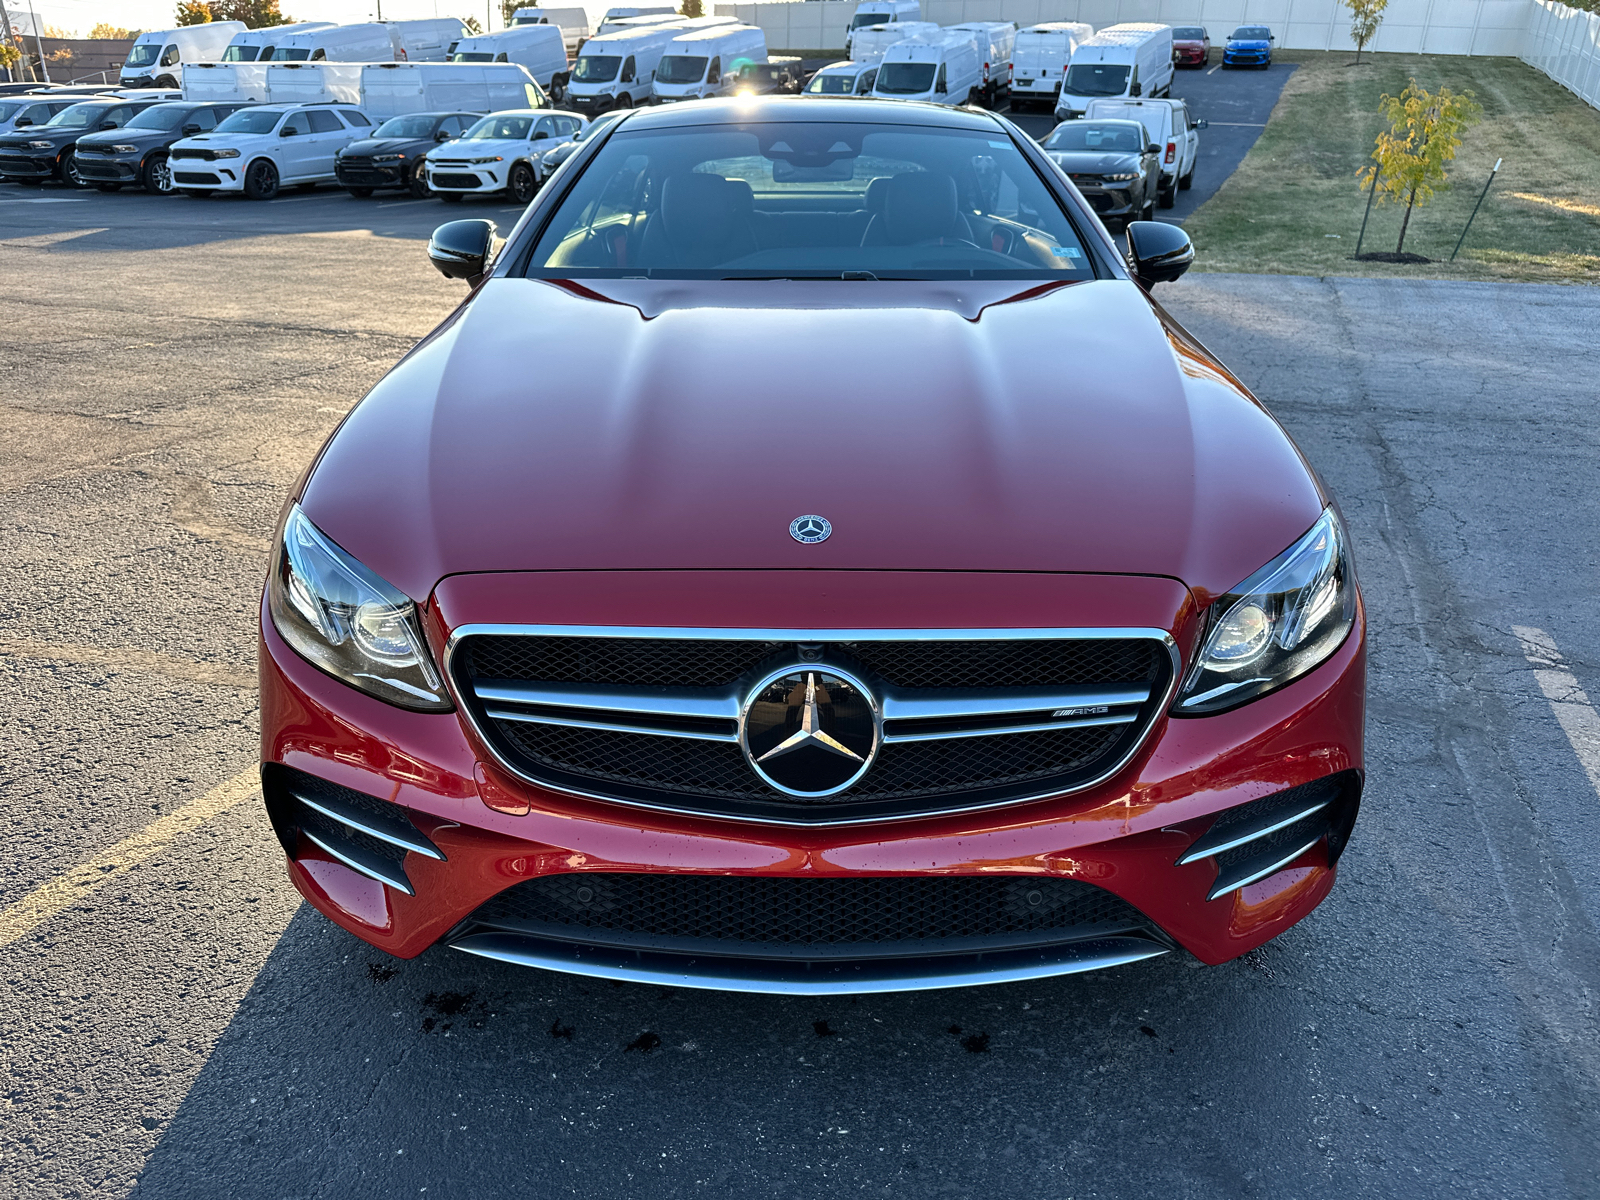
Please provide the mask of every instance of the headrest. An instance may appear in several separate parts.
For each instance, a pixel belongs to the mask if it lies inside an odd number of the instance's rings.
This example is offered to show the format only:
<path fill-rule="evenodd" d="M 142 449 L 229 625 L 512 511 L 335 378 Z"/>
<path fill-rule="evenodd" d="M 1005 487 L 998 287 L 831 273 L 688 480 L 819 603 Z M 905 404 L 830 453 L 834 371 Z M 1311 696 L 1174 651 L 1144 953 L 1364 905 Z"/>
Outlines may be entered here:
<path fill-rule="evenodd" d="M 950 176 L 928 172 L 911 172 L 890 177 L 885 193 L 884 218 L 886 240 L 891 244 L 906 245 L 954 234 L 957 222 L 957 191 L 955 182 Z"/>
<path fill-rule="evenodd" d="M 716 245 L 728 235 L 729 225 L 746 214 L 753 205 L 753 194 L 748 184 L 701 172 L 685 172 L 668 176 L 663 184 L 660 211 L 665 230 L 680 248 L 704 248 Z"/>

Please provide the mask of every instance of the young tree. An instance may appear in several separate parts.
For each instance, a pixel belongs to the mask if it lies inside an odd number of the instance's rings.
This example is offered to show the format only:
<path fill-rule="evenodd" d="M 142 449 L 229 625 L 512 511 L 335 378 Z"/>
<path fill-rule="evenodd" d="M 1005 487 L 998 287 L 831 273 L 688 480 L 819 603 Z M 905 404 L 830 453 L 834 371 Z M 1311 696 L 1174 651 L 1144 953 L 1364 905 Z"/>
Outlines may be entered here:
<path fill-rule="evenodd" d="M 252 29 L 275 26 L 292 23 L 293 18 L 286 16 L 280 11 L 279 0 L 208 0 L 214 20 L 239 20 Z"/>
<path fill-rule="evenodd" d="M 1447 186 L 1447 166 L 1453 161 L 1465 130 L 1480 119 L 1483 111 L 1470 90 L 1457 94 L 1444 85 L 1433 95 L 1417 85 L 1414 77 L 1398 98 L 1385 93 L 1380 99 L 1380 110 L 1389 123 L 1389 129 L 1378 134 L 1373 158 L 1377 164 L 1358 173 L 1363 187 L 1372 186 L 1377 172 L 1376 190 L 1381 202 L 1405 202 L 1406 209 L 1395 254 L 1402 253 L 1411 214 L 1417 203 L 1427 204 L 1437 189 Z"/>
<path fill-rule="evenodd" d="M 92 40 L 130 40 L 137 36 L 135 32 L 124 28 L 118 27 L 103 22 L 93 26 L 87 37 Z"/>
<path fill-rule="evenodd" d="M 474 16 L 469 16 L 458 18 L 470 36 L 477 36 L 481 35 L 483 31 L 481 25 Z"/>
<path fill-rule="evenodd" d="M 688 18 L 700 18 L 703 14 L 703 5 L 702 0 L 681 0 L 680 14 Z"/>
<path fill-rule="evenodd" d="M 22 60 L 22 55 L 13 43 L 0 37 L 0 67 L 13 72 L 20 64 Z"/>
<path fill-rule="evenodd" d="M 214 20 L 212 11 L 206 0 L 179 0 L 176 11 L 176 21 L 179 26 L 185 26 L 210 23 Z"/>
<path fill-rule="evenodd" d="M 1343 0 L 1352 14 L 1350 34 L 1357 47 L 1357 63 L 1359 64 L 1361 52 L 1366 44 L 1372 40 L 1381 24 L 1388 0 Z"/>
<path fill-rule="evenodd" d="M 518 0 L 501 0 L 500 9 L 503 28 L 511 27 L 515 11 L 521 7 L 529 7 L 533 5 L 522 3 Z"/>

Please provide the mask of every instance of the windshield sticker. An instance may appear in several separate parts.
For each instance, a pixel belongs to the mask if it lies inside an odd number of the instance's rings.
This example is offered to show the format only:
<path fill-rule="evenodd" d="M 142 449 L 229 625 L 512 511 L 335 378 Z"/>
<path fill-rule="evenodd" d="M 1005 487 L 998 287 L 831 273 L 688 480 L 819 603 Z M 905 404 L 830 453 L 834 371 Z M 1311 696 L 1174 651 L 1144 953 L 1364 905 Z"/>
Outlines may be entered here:
<path fill-rule="evenodd" d="M 1075 247 L 1058 247 L 1051 247 L 1052 256 L 1074 259 L 1082 257 L 1080 250 Z"/>

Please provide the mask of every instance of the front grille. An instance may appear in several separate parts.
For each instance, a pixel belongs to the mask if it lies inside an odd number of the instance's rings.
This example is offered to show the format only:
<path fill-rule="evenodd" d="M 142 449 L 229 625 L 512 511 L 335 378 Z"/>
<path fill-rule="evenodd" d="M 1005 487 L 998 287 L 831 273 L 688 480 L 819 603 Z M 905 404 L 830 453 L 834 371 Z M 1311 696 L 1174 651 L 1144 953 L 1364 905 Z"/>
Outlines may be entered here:
<path fill-rule="evenodd" d="M 213 161 L 215 157 L 213 150 L 201 148 L 175 148 L 170 151 L 169 157 L 174 160 L 195 159 L 193 160 Z"/>
<path fill-rule="evenodd" d="M 744 957 L 813 960 L 988 953 L 1130 934 L 1166 940 L 1135 908 L 1110 893 L 1079 880 L 1025 876 L 893 876 L 810 878 L 631 873 L 576 872 L 544 876 L 515 885 L 481 906 L 455 935 L 500 929 L 553 940 L 620 948 Z"/>
<path fill-rule="evenodd" d="M 798 823 L 847 821 L 983 807 L 1072 790 L 1102 779 L 1134 750 L 1159 711 L 1172 675 L 1166 644 L 1150 637 L 847 640 L 805 645 L 778 639 L 485 633 L 463 638 L 450 661 L 457 688 L 479 728 L 506 765 L 526 778 L 564 790 L 653 807 Z M 740 698 L 771 671 L 835 667 L 863 681 L 883 705 L 883 739 L 869 768 L 857 781 L 833 794 L 797 796 L 773 788 L 750 766 L 735 735 Z M 917 705 L 956 704 L 959 714 L 943 717 Z M 585 708 L 565 707 L 577 692 Z"/>
<path fill-rule="evenodd" d="M 481 180 L 475 174 L 459 173 L 436 173 L 431 176 L 431 183 L 436 186 L 454 189 L 474 189 L 481 186 Z"/>
<path fill-rule="evenodd" d="M 216 174 L 207 172 L 173 172 L 173 179 L 176 184 L 201 185 L 218 185 L 221 181 Z"/>
<path fill-rule="evenodd" d="M 48 173 L 51 168 L 48 164 L 34 159 L 9 155 L 0 155 L 0 172 L 23 174 L 31 174 Z"/>
<path fill-rule="evenodd" d="M 346 185 L 363 186 L 382 186 L 394 183 L 396 179 L 396 172 L 373 168 L 352 168 L 341 164 L 336 173 L 339 182 Z"/>
<path fill-rule="evenodd" d="M 75 145 L 74 150 L 76 155 L 80 158 L 85 155 L 110 156 L 117 152 L 109 145 L 87 145 L 81 142 Z"/>
<path fill-rule="evenodd" d="M 123 182 L 133 177 L 132 167 L 119 163 L 93 162 L 85 161 L 80 158 L 77 164 L 78 174 L 87 179 L 106 180 Z"/>

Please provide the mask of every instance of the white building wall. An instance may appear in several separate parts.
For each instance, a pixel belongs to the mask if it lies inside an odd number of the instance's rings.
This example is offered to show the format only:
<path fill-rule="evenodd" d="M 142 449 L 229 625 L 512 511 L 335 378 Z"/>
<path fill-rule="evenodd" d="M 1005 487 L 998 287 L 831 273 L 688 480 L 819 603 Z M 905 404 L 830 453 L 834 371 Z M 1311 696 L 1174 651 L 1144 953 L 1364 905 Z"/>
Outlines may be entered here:
<path fill-rule="evenodd" d="M 1600 15 L 1570 9 L 1554 0 L 1390 0 L 1381 27 L 1368 49 L 1377 52 L 1520 57 L 1596 107 L 1600 107 Z M 923 19 L 945 25 L 974 21 L 1013 21 L 1020 27 L 1046 21 L 1084 21 L 1097 28 L 1134 21 L 1205 25 L 1219 44 L 1228 31 L 1241 23 L 1266 23 L 1276 32 L 1280 49 L 1351 50 L 1349 11 L 1337 0 L 921 0 Z M 762 27 L 773 49 L 840 48 L 857 0 L 759 0 L 739 3 L 716 2 L 714 11 Z"/>

